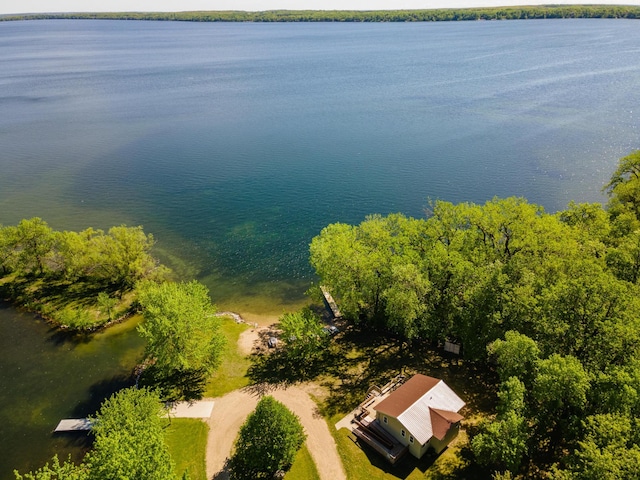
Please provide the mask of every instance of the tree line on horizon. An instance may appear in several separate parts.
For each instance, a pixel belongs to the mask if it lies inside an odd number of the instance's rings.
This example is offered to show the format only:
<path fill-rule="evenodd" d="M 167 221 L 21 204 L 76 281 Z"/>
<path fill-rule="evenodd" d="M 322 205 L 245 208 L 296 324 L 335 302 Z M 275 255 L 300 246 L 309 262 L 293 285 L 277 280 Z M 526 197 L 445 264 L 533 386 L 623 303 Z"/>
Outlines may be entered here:
<path fill-rule="evenodd" d="M 571 18 L 620 18 L 635 19 L 640 18 L 640 6 L 620 5 L 552 5 L 548 6 L 524 6 L 456 9 L 394 10 L 361 11 L 347 10 L 333 10 L 329 11 L 309 10 L 278 10 L 254 12 L 240 11 L 200 11 L 178 12 L 99 12 L 16 14 L 0 16 L 0 21 L 58 19 L 102 19 L 125 20 L 174 21 L 210 22 L 426 22 L 449 21 L 546 19 Z"/>

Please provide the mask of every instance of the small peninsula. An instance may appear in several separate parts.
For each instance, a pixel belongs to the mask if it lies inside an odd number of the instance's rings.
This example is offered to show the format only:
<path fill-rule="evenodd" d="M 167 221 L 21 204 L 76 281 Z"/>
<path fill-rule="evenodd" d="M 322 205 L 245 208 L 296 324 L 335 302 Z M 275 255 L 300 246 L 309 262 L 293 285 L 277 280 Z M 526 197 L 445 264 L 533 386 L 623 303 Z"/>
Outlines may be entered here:
<path fill-rule="evenodd" d="M 145 234 L 141 227 L 116 226 L 106 232 L 89 228 L 81 232 L 65 231 L 55 231 L 41 218 L 22 219 L 16 226 L 0 226 L 0 297 L 37 314 L 64 329 L 83 331 L 95 330 L 127 317 L 131 312 L 134 298 L 133 289 L 137 282 L 146 279 L 163 280 L 170 271 L 149 254 L 154 242 L 153 236 Z"/>

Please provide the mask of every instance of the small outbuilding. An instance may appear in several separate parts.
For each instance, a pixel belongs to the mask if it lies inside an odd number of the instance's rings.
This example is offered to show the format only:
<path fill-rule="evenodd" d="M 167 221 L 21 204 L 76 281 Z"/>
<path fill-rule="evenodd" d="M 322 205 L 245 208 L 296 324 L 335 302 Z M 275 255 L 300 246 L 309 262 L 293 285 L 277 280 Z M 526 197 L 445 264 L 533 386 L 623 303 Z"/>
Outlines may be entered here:
<path fill-rule="evenodd" d="M 458 412 L 464 407 L 465 402 L 442 380 L 420 374 L 416 374 L 395 390 L 389 396 L 373 407 L 376 412 L 376 423 L 392 436 L 401 444 L 407 447 L 410 453 L 419 460 L 431 446 L 437 454 L 441 452 L 457 435 L 462 417 Z"/>

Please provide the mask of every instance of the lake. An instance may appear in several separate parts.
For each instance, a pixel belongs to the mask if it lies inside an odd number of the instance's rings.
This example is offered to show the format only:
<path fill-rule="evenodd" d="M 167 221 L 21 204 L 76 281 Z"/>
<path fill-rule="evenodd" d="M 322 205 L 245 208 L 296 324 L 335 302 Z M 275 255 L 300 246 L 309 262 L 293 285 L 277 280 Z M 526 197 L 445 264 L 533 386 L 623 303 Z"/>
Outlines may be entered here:
<path fill-rule="evenodd" d="M 16 224 L 21 218 L 40 216 L 56 229 L 106 228 L 119 224 L 141 225 L 157 239 L 157 255 L 183 278 L 197 278 L 209 286 L 216 305 L 250 316 L 275 315 L 299 305 L 314 275 L 308 263 L 308 243 L 330 222 L 360 223 L 368 214 L 398 212 L 422 217 L 430 199 L 483 202 L 495 196 L 522 196 L 555 212 L 570 202 L 605 202 L 602 190 L 620 157 L 640 147 L 640 24 L 633 20 L 564 20 L 400 24 L 246 24 L 55 20 L 0 23 L 0 224 Z M 9 345 L 19 345 L 0 355 L 1 439 L 13 441 L 10 457 L 0 458 L 0 478 L 10 477 L 11 470 L 42 464 L 61 441 L 49 435 L 59 418 L 88 408 L 87 397 L 97 391 L 105 394 L 138 359 L 141 349 L 130 329 L 93 338 L 55 340 L 55 334 L 29 316 L 4 307 L 0 311 L 0 336 Z M 44 362 L 57 368 L 55 384 L 36 375 L 5 374 L 10 368 L 26 369 Z M 64 383 L 89 366 L 96 372 L 82 381 Z M 97 352 L 94 361 L 81 348 Z"/>

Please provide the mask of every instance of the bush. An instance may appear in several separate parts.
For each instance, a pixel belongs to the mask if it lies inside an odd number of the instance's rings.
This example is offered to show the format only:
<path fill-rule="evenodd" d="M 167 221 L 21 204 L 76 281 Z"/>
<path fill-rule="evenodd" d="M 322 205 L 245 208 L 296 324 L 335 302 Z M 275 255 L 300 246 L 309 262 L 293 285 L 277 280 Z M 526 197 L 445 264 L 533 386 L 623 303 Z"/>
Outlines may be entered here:
<path fill-rule="evenodd" d="M 234 454 L 229 461 L 230 476 L 231 480 L 248 480 L 272 478 L 279 471 L 285 471 L 289 469 L 296 455 L 306 438 L 298 417 L 272 397 L 266 396 L 261 399 L 256 408 L 243 425 L 236 441 Z"/>
<path fill-rule="evenodd" d="M 74 330 L 81 330 L 89 328 L 95 323 L 89 311 L 67 307 L 58 311 L 53 314 L 53 319 L 62 326 Z"/>

